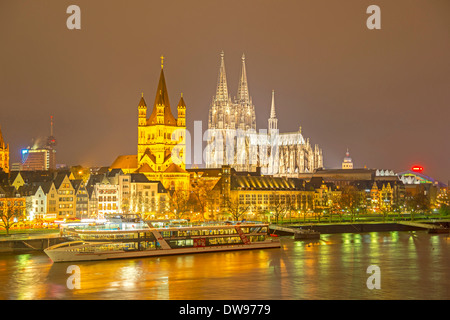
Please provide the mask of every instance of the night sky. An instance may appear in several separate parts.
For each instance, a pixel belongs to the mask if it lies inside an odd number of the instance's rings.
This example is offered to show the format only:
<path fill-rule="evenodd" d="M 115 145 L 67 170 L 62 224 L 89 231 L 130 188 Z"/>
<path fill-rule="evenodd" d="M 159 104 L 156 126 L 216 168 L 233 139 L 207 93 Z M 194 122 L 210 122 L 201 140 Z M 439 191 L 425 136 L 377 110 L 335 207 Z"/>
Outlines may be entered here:
<path fill-rule="evenodd" d="M 225 51 L 225 62 L 230 95 L 236 96 L 242 54 L 245 53 L 249 89 L 256 111 L 257 129 L 267 128 L 272 93 L 275 89 L 276 110 L 280 132 L 297 131 L 300 125 L 304 136 L 323 149 L 325 168 L 339 168 L 348 146 L 355 166 L 403 171 L 418 163 L 425 168 L 424 173 L 446 183 L 450 178 L 450 127 L 450 1 L 446 0 L 319 0 L 257 0 L 224 1 L 150 0 L 115 1 L 109 0 L 0 0 L 0 125 L 5 139 L 11 146 L 11 163 L 19 161 L 20 149 L 45 139 L 50 133 L 50 115 L 54 117 L 54 134 L 57 140 L 57 162 L 69 165 L 108 166 L 120 155 L 137 153 L 137 108 L 142 91 L 151 112 L 160 72 L 160 56 L 165 55 L 164 69 L 173 115 L 182 91 L 187 107 L 187 127 L 193 133 L 193 121 L 203 121 L 203 128 L 207 129 L 207 116 L 217 82 L 221 51 Z M 381 30 L 368 30 L 366 8 L 373 3 L 381 7 Z M 81 30 L 68 30 L 66 9 L 71 3 L 81 7 Z"/>

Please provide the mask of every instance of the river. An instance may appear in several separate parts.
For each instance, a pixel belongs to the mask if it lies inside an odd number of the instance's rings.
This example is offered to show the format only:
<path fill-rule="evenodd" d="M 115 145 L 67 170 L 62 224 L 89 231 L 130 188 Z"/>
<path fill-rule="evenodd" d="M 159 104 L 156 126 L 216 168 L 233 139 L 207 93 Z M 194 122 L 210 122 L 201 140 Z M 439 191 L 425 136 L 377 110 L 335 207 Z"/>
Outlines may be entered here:
<path fill-rule="evenodd" d="M 450 235 L 432 235 L 422 231 L 385 232 L 330 234 L 321 234 L 321 240 L 309 241 L 295 241 L 290 237 L 281 237 L 282 249 L 255 250 L 116 260 L 69 263 L 54 263 L 43 253 L 16 253 L 0 254 L 0 300 L 35 300 L 72 299 L 105 300 L 115 299 L 126 300 L 144 299 L 159 300 L 253 300 L 265 299 L 276 300 L 319 299 L 336 300 L 365 299 L 400 300 L 419 299 L 450 300 Z M 79 266 L 79 289 L 67 287 L 67 279 L 72 275 L 67 273 L 69 265 Z M 377 265 L 380 288 L 368 289 L 367 281 L 371 274 L 367 270 L 370 265 Z"/>

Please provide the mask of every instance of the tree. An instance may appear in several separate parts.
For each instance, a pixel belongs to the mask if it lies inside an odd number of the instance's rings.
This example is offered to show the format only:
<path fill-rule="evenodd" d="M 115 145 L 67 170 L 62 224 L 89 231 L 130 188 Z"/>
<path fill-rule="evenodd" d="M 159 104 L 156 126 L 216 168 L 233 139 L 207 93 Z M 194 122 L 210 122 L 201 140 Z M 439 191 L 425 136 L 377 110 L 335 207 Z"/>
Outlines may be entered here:
<path fill-rule="evenodd" d="M 362 200 L 363 202 L 363 197 L 361 193 L 356 187 L 349 185 L 350 186 L 345 186 L 342 191 L 340 198 L 340 204 L 341 208 L 345 209 L 350 213 L 351 217 L 351 221 L 353 222 L 355 218 L 355 216 L 361 206 Z"/>
<path fill-rule="evenodd" d="M 0 227 L 2 227 L 6 230 L 6 234 L 9 235 L 9 230 L 25 216 L 25 206 L 24 201 L 17 199 L 7 198 L 0 202 Z"/>
<path fill-rule="evenodd" d="M 290 200 L 286 201 L 286 199 L 285 195 L 279 195 L 278 193 L 274 192 L 272 195 L 270 202 L 270 207 L 271 213 L 275 218 L 276 223 L 278 223 L 280 218 L 282 219 L 287 213 L 289 211 L 290 205 Z"/>
<path fill-rule="evenodd" d="M 194 210 L 199 211 L 204 215 L 208 207 L 212 205 L 213 199 L 213 193 L 212 189 L 215 181 L 210 181 L 198 179 L 191 184 L 191 191 L 190 198 Z"/>
<path fill-rule="evenodd" d="M 393 211 L 392 210 L 392 206 L 390 202 L 388 201 L 382 200 L 379 207 L 380 211 L 382 214 L 383 218 L 383 222 L 385 222 L 387 217 L 388 217 L 389 212 Z"/>
<path fill-rule="evenodd" d="M 182 219 L 190 210 L 191 209 L 191 205 L 190 196 L 188 191 L 180 190 L 175 190 L 170 198 L 169 203 L 170 209 L 173 213 L 175 219 Z"/>
<path fill-rule="evenodd" d="M 426 212 L 430 210 L 430 201 L 427 195 L 420 188 L 418 192 L 413 195 L 409 197 L 408 197 L 406 205 L 409 210 L 417 212 Z"/>
<path fill-rule="evenodd" d="M 250 208 L 250 204 L 245 204 L 240 202 L 239 199 L 234 199 L 228 198 L 224 200 L 224 208 L 231 216 L 233 220 L 234 221 L 238 221 L 248 212 Z"/>

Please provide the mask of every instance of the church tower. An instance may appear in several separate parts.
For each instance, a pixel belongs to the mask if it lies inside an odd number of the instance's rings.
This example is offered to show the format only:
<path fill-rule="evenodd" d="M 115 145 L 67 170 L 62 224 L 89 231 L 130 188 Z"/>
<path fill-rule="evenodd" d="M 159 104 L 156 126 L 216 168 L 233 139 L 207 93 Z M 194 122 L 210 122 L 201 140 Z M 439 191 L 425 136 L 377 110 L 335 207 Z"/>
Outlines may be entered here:
<path fill-rule="evenodd" d="M 5 173 L 9 173 L 10 169 L 9 165 L 10 159 L 9 144 L 5 143 L 0 127 L 0 170 L 2 169 Z"/>
<path fill-rule="evenodd" d="M 189 181 L 189 175 L 185 169 L 185 150 L 186 124 L 186 105 L 182 96 L 177 107 L 178 120 L 173 115 L 171 109 L 168 92 L 165 79 L 164 70 L 163 57 L 161 57 L 161 70 L 152 112 L 147 119 L 147 106 L 143 93 L 138 106 L 138 137 L 137 172 L 144 173 L 149 179 L 160 180 L 167 189 L 187 189 Z"/>

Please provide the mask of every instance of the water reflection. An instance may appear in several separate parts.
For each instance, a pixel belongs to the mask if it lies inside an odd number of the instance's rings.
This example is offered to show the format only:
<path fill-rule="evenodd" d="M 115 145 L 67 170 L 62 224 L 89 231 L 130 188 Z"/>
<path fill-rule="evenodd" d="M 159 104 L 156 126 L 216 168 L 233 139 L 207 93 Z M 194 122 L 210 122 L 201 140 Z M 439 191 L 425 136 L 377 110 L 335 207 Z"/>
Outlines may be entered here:
<path fill-rule="evenodd" d="M 67 269 L 72 263 L 60 263 L 52 264 L 45 254 L 0 254 L 0 299 L 156 299 L 160 300 L 193 299 L 199 300 L 218 299 L 388 299 L 449 299 L 450 242 L 448 235 L 431 235 L 424 232 L 384 232 L 374 233 L 321 235 L 321 240 L 307 241 L 295 241 L 288 237 L 282 239 L 282 249 L 255 250 L 236 252 L 225 252 L 107 261 L 78 262 L 81 274 L 81 288 L 70 290 L 66 284 L 68 277 Z M 379 265 L 381 272 L 381 290 L 369 290 L 365 283 L 370 274 L 366 273 L 368 265 Z"/>

